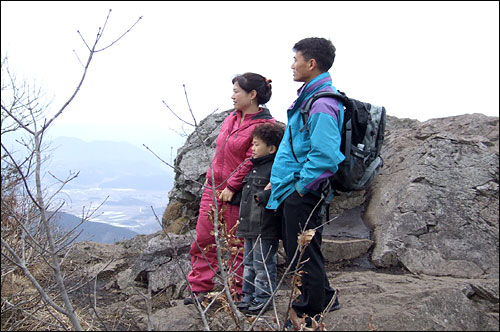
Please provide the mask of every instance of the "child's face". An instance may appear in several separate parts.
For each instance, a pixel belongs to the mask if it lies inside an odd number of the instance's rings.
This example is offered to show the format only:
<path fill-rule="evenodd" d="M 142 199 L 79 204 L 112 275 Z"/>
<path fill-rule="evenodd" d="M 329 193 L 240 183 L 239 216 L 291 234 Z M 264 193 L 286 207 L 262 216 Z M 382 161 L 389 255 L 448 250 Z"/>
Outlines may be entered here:
<path fill-rule="evenodd" d="M 252 152 L 252 158 L 256 159 L 267 155 L 275 152 L 277 150 L 276 149 L 274 145 L 268 146 L 263 140 L 258 137 L 254 137 L 253 139 Z"/>

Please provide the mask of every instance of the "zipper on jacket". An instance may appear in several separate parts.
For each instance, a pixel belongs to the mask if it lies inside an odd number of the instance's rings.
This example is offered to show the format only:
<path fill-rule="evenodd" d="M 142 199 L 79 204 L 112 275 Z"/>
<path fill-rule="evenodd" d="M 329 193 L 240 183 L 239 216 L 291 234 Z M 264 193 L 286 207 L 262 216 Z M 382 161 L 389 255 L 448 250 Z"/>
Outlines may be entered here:
<path fill-rule="evenodd" d="M 292 137 L 292 133 L 291 126 L 289 126 L 289 130 L 290 134 L 289 139 L 291 149 L 293 156 L 297 163 L 299 162 L 296 156 L 294 151 Z"/>

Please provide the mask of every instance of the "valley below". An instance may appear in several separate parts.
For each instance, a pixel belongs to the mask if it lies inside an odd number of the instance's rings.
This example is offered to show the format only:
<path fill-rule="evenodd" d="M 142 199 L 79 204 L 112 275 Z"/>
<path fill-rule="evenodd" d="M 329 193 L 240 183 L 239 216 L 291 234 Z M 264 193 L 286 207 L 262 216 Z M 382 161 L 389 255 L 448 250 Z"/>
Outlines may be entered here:
<path fill-rule="evenodd" d="M 63 190 L 66 203 L 62 211 L 68 213 L 77 217 L 81 217 L 95 210 L 89 221 L 103 223 L 117 227 L 123 227 L 133 231 L 139 234 L 151 234 L 161 229 L 161 216 L 168 203 L 168 190 L 154 190 L 134 189 L 112 188 L 97 188 L 89 188 L 67 189 Z"/>
<path fill-rule="evenodd" d="M 52 150 L 48 161 L 45 165 L 47 171 L 43 181 L 49 195 L 54 195 L 55 199 L 53 206 L 63 205 L 60 211 L 81 219 L 85 218 L 91 222 L 100 223 L 129 230 L 139 234 L 151 234 L 161 229 L 161 217 L 168 203 L 168 194 L 173 185 L 173 171 L 150 153 L 146 150 L 126 142 L 97 141 L 87 142 L 71 137 L 58 137 L 51 142 Z M 76 177 L 65 184 L 62 190 L 60 180 L 64 181 L 72 176 Z"/>

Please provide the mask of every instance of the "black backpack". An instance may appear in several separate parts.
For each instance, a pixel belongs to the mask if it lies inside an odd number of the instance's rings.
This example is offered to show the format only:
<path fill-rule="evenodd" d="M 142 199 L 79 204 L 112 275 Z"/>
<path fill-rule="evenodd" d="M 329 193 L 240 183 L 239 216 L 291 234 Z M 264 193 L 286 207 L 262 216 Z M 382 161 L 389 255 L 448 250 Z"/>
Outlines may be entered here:
<path fill-rule="evenodd" d="M 329 190 L 344 192 L 358 191 L 367 189 L 375 178 L 383 164 L 380 154 L 383 141 L 386 121 L 386 111 L 384 107 L 377 106 L 349 98 L 342 92 L 338 91 L 338 93 L 323 91 L 312 96 L 306 103 L 304 108 L 300 110 L 305 124 L 301 131 L 309 128 L 307 124 L 310 110 L 312 105 L 318 98 L 327 97 L 333 97 L 341 101 L 344 106 L 344 122 L 342 126 L 341 137 L 341 151 L 345 156 L 345 160 L 340 164 L 337 172 L 328 179 L 327 183 L 323 187 L 323 193 L 325 196 L 325 201 L 330 195 Z"/>

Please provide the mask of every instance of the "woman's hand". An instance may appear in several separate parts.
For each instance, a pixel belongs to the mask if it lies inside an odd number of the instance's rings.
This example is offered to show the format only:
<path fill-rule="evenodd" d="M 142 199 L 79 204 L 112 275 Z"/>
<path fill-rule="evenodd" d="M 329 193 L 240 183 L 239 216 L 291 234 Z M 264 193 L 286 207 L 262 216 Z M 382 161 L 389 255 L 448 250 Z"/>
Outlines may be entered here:
<path fill-rule="evenodd" d="M 224 202 L 231 202 L 234 195 L 234 192 L 233 192 L 227 188 L 226 188 L 220 193 L 219 198 L 220 199 Z"/>

